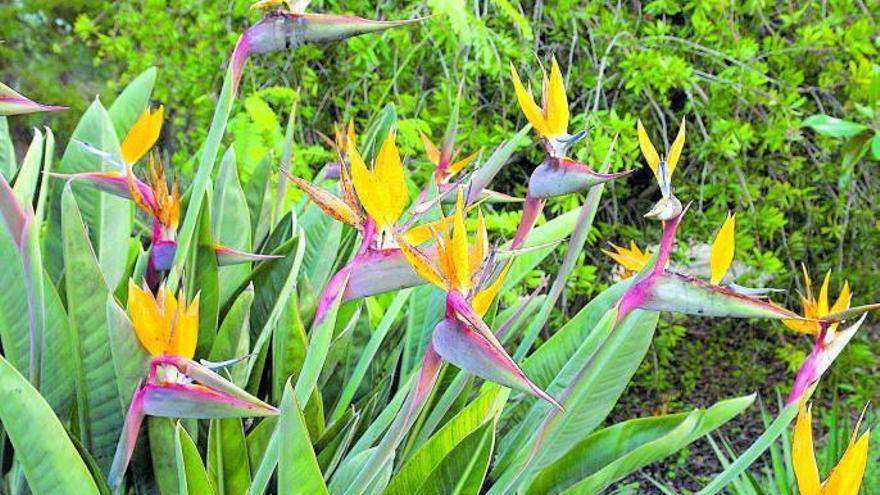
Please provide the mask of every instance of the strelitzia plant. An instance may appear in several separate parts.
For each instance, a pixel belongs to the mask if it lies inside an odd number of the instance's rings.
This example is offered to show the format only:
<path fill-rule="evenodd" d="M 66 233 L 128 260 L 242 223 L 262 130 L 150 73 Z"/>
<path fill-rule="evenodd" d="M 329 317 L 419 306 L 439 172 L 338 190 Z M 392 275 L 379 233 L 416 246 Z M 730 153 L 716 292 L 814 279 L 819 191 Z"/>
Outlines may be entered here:
<path fill-rule="evenodd" d="M 795 313 L 775 305 L 734 285 L 724 286 L 720 285 L 732 262 L 734 253 L 734 216 L 729 214 L 713 242 L 710 263 L 711 272 L 709 281 L 672 271 L 667 268 L 674 246 L 677 229 L 687 210 L 674 194 L 671 180 L 681 155 L 685 138 L 685 125 L 683 120 L 678 134 L 665 158 L 661 160 L 642 125 L 638 125 L 639 141 L 647 163 L 654 173 L 660 187 L 661 198 L 645 216 L 661 220 L 663 227 L 660 244 L 652 265 L 641 272 L 633 284 L 620 300 L 618 307 L 618 318 L 622 319 L 631 311 L 638 308 L 659 311 L 676 312 L 701 316 L 784 319 L 801 319 Z"/>
<path fill-rule="evenodd" d="M 145 383 L 137 388 L 130 400 L 130 405 L 114 459 L 108 475 L 108 483 L 111 489 L 120 486 L 136 445 L 139 430 L 146 415 L 162 417 L 204 419 L 268 416 L 278 414 L 278 410 L 253 396 L 217 374 L 208 367 L 193 361 L 198 338 L 199 294 L 188 306 L 182 292 L 176 297 L 167 287 L 161 286 L 155 295 L 146 287 L 141 288 L 129 280 L 128 299 L 129 313 L 133 330 L 142 347 L 151 357 Z M 231 363 L 222 363 L 219 367 Z"/>
<path fill-rule="evenodd" d="M 857 422 L 848 445 L 842 457 L 824 482 L 821 481 L 814 451 L 812 425 L 812 408 L 805 405 L 805 400 L 801 400 L 792 440 L 791 457 L 799 491 L 803 495 L 858 495 L 867 464 L 868 450 L 870 439 L 870 429 L 859 435 L 861 419 Z"/>
<path fill-rule="evenodd" d="M 138 119 L 121 142 L 119 158 L 85 143 L 80 143 L 83 148 L 113 165 L 114 170 L 71 174 L 52 174 L 57 177 L 88 182 L 106 192 L 133 201 L 137 207 L 149 217 L 151 222 L 151 245 L 146 277 L 152 287 L 157 287 L 161 273 L 170 269 L 178 247 L 177 234 L 180 216 L 180 194 L 178 181 L 174 178 L 170 185 L 163 165 L 151 151 L 161 134 L 163 124 L 164 108 L 160 106 L 155 112 L 148 108 Z M 277 259 L 277 256 L 248 253 L 215 243 L 214 248 L 220 266 Z M 148 181 L 143 181 L 134 174 L 134 166 L 148 154 Z"/>
<path fill-rule="evenodd" d="M 549 76 L 544 71 L 542 89 L 542 107 L 537 106 L 530 90 L 525 88 L 514 66 L 510 67 L 515 91 L 518 103 L 528 121 L 541 138 L 547 155 L 544 161 L 531 173 L 521 220 L 512 243 L 513 248 L 521 247 L 538 218 L 547 199 L 582 191 L 599 184 L 625 176 L 631 172 L 607 173 L 594 171 L 586 165 L 578 162 L 567 155 L 571 146 L 586 136 L 586 129 L 569 135 L 568 130 L 570 112 L 562 74 L 554 56 Z"/>
<path fill-rule="evenodd" d="M 479 213 L 476 236 L 472 245 L 468 241 L 464 215 L 464 192 L 459 188 L 454 212 L 448 221 L 437 222 L 442 226 L 432 231 L 436 261 L 399 236 L 398 242 L 407 260 L 425 280 L 446 292 L 446 317 L 435 327 L 424 358 L 429 362 L 440 357 L 473 374 L 506 386 L 533 394 L 561 409 L 557 402 L 532 382 L 510 357 L 482 318 L 500 289 L 510 262 L 498 267 L 488 249 L 488 238 L 483 216 Z M 436 375 L 432 377 L 422 374 L 416 387 L 430 390 Z M 428 363 L 423 369 L 437 369 Z"/>

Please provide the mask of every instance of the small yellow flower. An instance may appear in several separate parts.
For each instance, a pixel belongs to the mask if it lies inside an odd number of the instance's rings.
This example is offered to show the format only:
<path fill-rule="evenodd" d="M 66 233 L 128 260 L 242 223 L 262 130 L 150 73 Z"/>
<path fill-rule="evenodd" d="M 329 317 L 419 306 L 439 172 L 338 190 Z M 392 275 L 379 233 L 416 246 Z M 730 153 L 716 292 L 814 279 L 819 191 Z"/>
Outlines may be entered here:
<path fill-rule="evenodd" d="M 685 121 L 683 118 L 678 133 L 669 149 L 665 159 L 661 160 L 660 156 L 651 141 L 640 119 L 637 123 L 637 130 L 639 145 L 643 155 L 661 187 L 661 191 L 664 197 L 668 196 L 671 192 L 671 179 L 679 161 L 685 141 Z"/>
<path fill-rule="evenodd" d="M 463 190 L 459 187 L 454 214 L 450 217 L 445 217 L 432 224 L 431 231 L 436 252 L 436 261 L 431 259 L 416 248 L 404 237 L 398 237 L 398 243 L 402 252 L 415 271 L 426 280 L 447 291 L 456 291 L 466 296 L 471 294 L 472 308 L 481 316 L 486 312 L 500 289 L 510 265 L 509 261 L 490 285 L 484 286 L 482 278 L 489 249 L 488 236 L 484 218 L 481 211 L 478 215 L 477 231 L 472 244 L 469 243 L 464 216 L 465 211 Z"/>
<path fill-rule="evenodd" d="M 409 201 L 408 192 L 404 176 L 403 165 L 394 141 L 395 137 L 393 132 L 389 132 L 376 157 L 372 170 L 368 169 L 356 147 L 353 139 L 346 139 L 347 152 L 351 165 L 351 179 L 355 190 L 362 206 L 380 229 L 390 229 L 401 217 Z"/>
<path fill-rule="evenodd" d="M 801 495 L 857 495 L 866 469 L 870 430 L 857 437 L 861 421 L 856 425 L 848 446 L 841 459 L 824 484 L 821 483 L 813 446 L 811 413 L 802 399 L 793 435 L 792 448 L 792 463 Z"/>
<path fill-rule="evenodd" d="M 154 296 L 148 288 L 139 288 L 133 281 L 129 281 L 128 307 L 133 328 L 139 340 L 146 350 L 154 357 L 168 355 L 192 359 L 195 353 L 198 334 L 199 296 L 198 294 L 188 308 L 182 291 L 176 299 L 172 291 L 163 286 L 159 288 L 157 296 Z"/>
<path fill-rule="evenodd" d="M 154 113 L 148 107 L 131 128 L 121 143 L 121 155 L 125 164 L 130 165 L 134 164 L 144 156 L 151 149 L 158 139 L 162 129 L 164 114 L 164 107 L 160 105 Z"/>
<path fill-rule="evenodd" d="M 733 260 L 735 248 L 735 214 L 728 213 L 727 217 L 715 238 L 712 245 L 710 257 L 710 268 L 711 276 L 710 280 L 712 284 L 719 284 L 726 274 Z"/>
<path fill-rule="evenodd" d="M 541 136 L 548 140 L 553 140 L 566 136 L 569 119 L 569 109 L 562 75 L 555 57 L 552 61 L 550 76 L 544 73 L 542 91 L 543 96 L 542 101 L 543 108 L 539 107 L 535 102 L 530 90 L 525 88 L 514 66 L 511 63 L 511 73 L 518 102 L 529 122 Z"/>
<path fill-rule="evenodd" d="M 816 320 L 830 314 L 849 309 L 852 295 L 847 281 L 846 280 L 835 303 L 829 308 L 829 294 L 830 269 L 826 274 L 817 299 L 813 296 L 811 281 L 805 267 L 802 267 L 804 276 L 806 294 L 801 296 L 801 300 L 803 312 L 803 317 L 809 320 Z M 789 320 L 782 320 L 785 326 L 798 332 L 815 335 L 819 333 L 821 329 L 820 323 L 815 321 Z M 829 325 L 829 331 L 834 331 L 838 327 L 838 323 Z"/>
<path fill-rule="evenodd" d="M 625 279 L 629 278 L 641 270 L 646 265 L 650 258 L 651 254 L 647 249 L 643 251 L 632 240 L 629 248 L 620 247 L 612 243 L 611 244 L 615 251 L 613 252 L 603 249 L 602 252 L 617 262 L 621 269 L 620 278 Z"/>

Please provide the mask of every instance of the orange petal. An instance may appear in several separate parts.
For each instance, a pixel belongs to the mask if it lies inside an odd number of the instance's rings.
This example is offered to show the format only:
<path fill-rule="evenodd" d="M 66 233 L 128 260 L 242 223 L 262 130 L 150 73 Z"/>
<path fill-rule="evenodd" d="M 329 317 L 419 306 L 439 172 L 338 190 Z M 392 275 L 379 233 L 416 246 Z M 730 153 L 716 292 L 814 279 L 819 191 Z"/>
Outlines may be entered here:
<path fill-rule="evenodd" d="M 735 248 L 735 214 L 729 213 L 713 242 L 710 255 L 710 268 L 711 276 L 710 280 L 712 284 L 719 284 L 726 274 L 733 260 Z"/>
<path fill-rule="evenodd" d="M 547 93 L 546 120 L 549 133 L 554 136 L 560 136 L 566 134 L 569 121 L 569 111 L 567 99 L 565 92 L 564 83 L 555 55 L 552 61 L 550 76 L 548 81 L 549 85 Z"/>
<path fill-rule="evenodd" d="M 659 155 L 656 150 L 647 134 L 646 130 L 640 120 L 637 121 L 637 131 L 640 148 L 643 155 L 658 181 L 661 181 L 658 168 L 660 160 Z"/>
<path fill-rule="evenodd" d="M 683 118 L 682 120 L 679 131 L 669 150 L 667 158 L 667 162 L 669 166 L 669 176 L 672 177 L 680 158 L 685 141 L 685 121 Z"/>
<path fill-rule="evenodd" d="M 818 306 L 817 305 L 818 316 L 820 317 L 829 314 L 829 297 L 828 295 L 831 271 L 829 270 L 826 274 L 821 287 L 817 302 Z"/>
<path fill-rule="evenodd" d="M 167 350 L 167 342 L 165 338 L 164 319 L 156 300 L 149 290 L 140 288 L 129 279 L 128 307 L 132 325 L 136 335 L 142 346 L 153 356 L 159 356 L 165 354 Z"/>
<path fill-rule="evenodd" d="M 381 192 L 383 214 L 383 222 L 385 226 L 391 226 L 399 220 L 409 202 L 409 195 L 405 180 L 403 165 L 397 148 L 395 144 L 395 132 L 389 132 L 377 155 L 373 173 L 375 180 L 384 186 Z"/>
<path fill-rule="evenodd" d="M 482 149 L 478 149 L 478 150 L 474 152 L 462 159 L 455 162 L 449 166 L 448 171 L 448 175 L 451 176 L 457 173 L 468 166 L 482 151 Z"/>
<path fill-rule="evenodd" d="M 801 495 L 820 495 L 820 482 L 818 469 L 815 458 L 813 443 L 811 422 L 812 422 L 811 412 L 807 410 L 804 402 L 802 399 L 794 431 L 792 443 L 792 463 Z"/>
<path fill-rule="evenodd" d="M 440 153 L 435 144 L 431 141 L 429 137 L 423 133 L 420 133 L 420 135 L 424 148 L 426 155 L 431 163 L 435 165 L 439 164 L 440 157 Z"/>
<path fill-rule="evenodd" d="M 453 222 L 453 231 L 451 248 L 452 256 L 452 264 L 454 269 L 456 286 L 463 293 L 467 291 L 470 287 L 470 268 L 469 259 L 468 238 L 464 218 L 464 209 L 463 188 L 459 187 L 458 190 Z"/>
<path fill-rule="evenodd" d="M 524 87 L 513 64 L 510 65 L 511 72 L 517 99 L 522 110 L 528 121 L 535 129 L 538 134 L 544 137 L 549 137 L 550 134 L 543 114 L 540 108 L 536 105 L 532 96 Z"/>
<path fill-rule="evenodd" d="M 183 295 L 181 292 L 180 297 L 180 305 L 176 309 L 173 329 L 170 338 L 168 348 L 168 353 L 172 355 L 192 359 L 194 355 L 198 338 L 199 305 L 200 299 L 200 294 L 197 294 L 193 301 L 187 309 L 184 305 Z"/>
<path fill-rule="evenodd" d="M 142 114 L 128 132 L 121 145 L 121 154 L 123 161 L 127 164 L 134 164 L 150 150 L 158 139 L 161 132 L 164 114 L 164 107 L 161 106 L 154 112 L 149 108 Z"/>
<path fill-rule="evenodd" d="M 870 434 L 869 430 L 855 441 L 851 441 L 847 449 L 836 467 L 832 471 L 822 488 L 822 494 L 832 495 L 858 495 L 861 484 L 866 469 Z"/>
<path fill-rule="evenodd" d="M 472 303 L 472 307 L 477 314 L 481 317 L 485 315 L 501 288 L 504 280 L 512 264 L 512 260 L 508 260 L 501 272 L 491 284 L 483 290 L 476 294 L 473 298 Z"/>

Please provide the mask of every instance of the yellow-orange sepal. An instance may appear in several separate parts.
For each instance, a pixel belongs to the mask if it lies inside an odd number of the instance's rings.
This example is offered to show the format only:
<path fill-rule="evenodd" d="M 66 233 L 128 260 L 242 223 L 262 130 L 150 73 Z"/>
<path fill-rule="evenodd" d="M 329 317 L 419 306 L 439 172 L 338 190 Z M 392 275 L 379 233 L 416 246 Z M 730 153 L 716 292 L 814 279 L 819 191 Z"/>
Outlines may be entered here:
<path fill-rule="evenodd" d="M 733 260 L 735 249 L 735 214 L 728 213 L 727 217 L 715 238 L 711 247 L 710 260 L 710 282 L 716 285 L 720 283 L 726 274 Z"/>
<path fill-rule="evenodd" d="M 805 295 L 801 296 L 802 312 L 803 317 L 808 320 L 814 320 L 819 319 L 829 314 L 849 309 L 852 296 L 848 281 L 846 281 L 833 305 L 829 306 L 829 297 L 830 271 L 826 273 L 817 299 L 813 294 L 811 280 L 807 272 L 806 267 L 802 267 L 805 285 Z M 815 335 L 819 333 L 821 328 L 820 323 L 816 321 L 792 320 L 783 320 L 783 324 L 787 327 L 798 332 Z M 834 323 L 829 326 L 829 331 L 834 331 L 840 323 Z"/>
<path fill-rule="evenodd" d="M 621 278 L 625 279 L 630 277 L 641 270 L 646 265 L 650 258 L 651 254 L 647 249 L 643 251 L 636 245 L 632 240 L 628 249 L 611 243 L 615 251 L 614 252 L 602 249 L 602 252 L 613 259 L 622 269 Z"/>
<path fill-rule="evenodd" d="M 149 108 L 142 114 L 131 128 L 121 143 L 121 155 L 124 162 L 129 165 L 136 163 L 139 160 L 151 149 L 158 139 L 162 129 L 164 114 L 164 106 L 159 106 L 155 113 Z"/>
<path fill-rule="evenodd" d="M 811 411 L 802 400 L 799 407 L 799 412 L 794 431 L 792 443 L 792 462 L 799 490 L 802 495 L 857 495 L 865 472 L 870 435 L 870 430 L 857 437 L 860 423 L 856 427 L 846 450 L 836 467 L 832 471 L 825 483 L 821 483 L 820 477 L 815 457 L 812 434 L 812 418 Z"/>
<path fill-rule="evenodd" d="M 351 179 L 360 202 L 368 214 L 380 228 L 390 228 L 400 219 L 409 201 L 408 192 L 404 176 L 402 161 L 394 141 L 395 137 L 393 132 L 389 132 L 376 157 L 372 170 L 368 169 L 356 147 L 352 139 L 346 139 L 347 151 L 351 164 Z"/>
<path fill-rule="evenodd" d="M 543 109 L 536 104 L 530 91 L 525 88 L 514 66 L 511 63 L 511 74 L 517 99 L 522 110 L 528 121 L 543 138 L 553 140 L 566 134 L 569 121 L 569 109 L 562 75 L 555 57 L 552 61 L 551 70 L 549 77 L 545 74 L 543 80 Z"/>
<path fill-rule="evenodd" d="M 176 299 L 173 292 L 164 286 L 160 287 L 156 296 L 147 288 L 139 288 L 133 281 L 129 281 L 128 308 L 134 330 L 138 339 L 146 350 L 153 356 L 171 355 L 190 359 L 194 357 L 198 335 L 199 294 L 187 308 L 182 291 Z"/>

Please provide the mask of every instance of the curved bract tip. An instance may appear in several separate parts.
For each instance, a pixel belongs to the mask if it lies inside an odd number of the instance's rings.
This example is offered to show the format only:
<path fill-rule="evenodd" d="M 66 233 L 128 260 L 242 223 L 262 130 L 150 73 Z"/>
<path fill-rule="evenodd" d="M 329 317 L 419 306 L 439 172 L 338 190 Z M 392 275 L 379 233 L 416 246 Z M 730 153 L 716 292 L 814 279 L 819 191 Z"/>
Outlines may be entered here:
<path fill-rule="evenodd" d="M 438 323 L 432 334 L 431 343 L 438 354 L 445 360 L 465 371 L 482 378 L 516 390 L 523 391 L 545 400 L 559 410 L 564 409 L 557 401 L 532 382 L 505 351 L 487 340 L 478 332 L 452 318 L 447 318 Z"/>
<path fill-rule="evenodd" d="M 615 173 L 604 173 L 598 172 L 583 164 L 567 158 L 560 159 L 548 158 L 536 168 L 530 177 L 528 191 L 530 196 L 541 199 L 545 199 L 583 191 L 593 186 L 629 175 L 632 171 L 626 171 Z"/>

